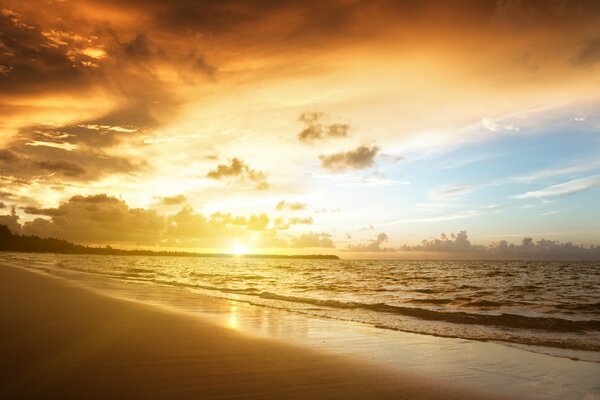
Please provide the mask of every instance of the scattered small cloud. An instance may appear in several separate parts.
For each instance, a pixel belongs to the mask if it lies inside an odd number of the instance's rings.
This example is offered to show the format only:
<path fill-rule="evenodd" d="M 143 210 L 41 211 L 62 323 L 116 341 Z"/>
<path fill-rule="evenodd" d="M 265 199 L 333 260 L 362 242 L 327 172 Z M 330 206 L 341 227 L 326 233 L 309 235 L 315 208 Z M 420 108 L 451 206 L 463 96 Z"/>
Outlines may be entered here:
<path fill-rule="evenodd" d="M 209 171 L 206 175 L 206 177 L 217 180 L 222 180 L 228 178 L 237 178 L 243 181 L 248 180 L 254 182 L 256 189 L 262 190 L 270 188 L 265 173 L 251 168 L 243 161 L 237 158 L 233 158 L 229 165 L 225 164 L 220 164 L 213 170 Z"/>
<path fill-rule="evenodd" d="M 313 218 L 309 216 L 310 217 L 295 217 L 286 219 L 281 217 L 275 219 L 274 224 L 275 229 L 282 230 L 286 230 L 290 228 L 294 225 L 298 225 L 302 224 L 307 225 L 313 225 Z"/>
<path fill-rule="evenodd" d="M 473 186 L 469 185 L 457 185 L 453 186 L 447 187 L 432 194 L 432 197 L 436 199 L 443 199 L 441 200 L 449 199 L 461 196 L 473 190 Z"/>
<path fill-rule="evenodd" d="M 370 146 L 362 145 L 353 150 L 345 152 L 336 153 L 329 155 L 320 155 L 321 164 L 322 168 L 336 172 L 340 172 L 349 169 L 361 169 L 369 167 L 374 164 L 374 160 L 380 148 L 376 146 Z"/>
<path fill-rule="evenodd" d="M 327 119 L 327 114 L 320 112 L 305 112 L 300 115 L 298 119 L 301 122 L 305 124 L 305 128 L 298 134 L 298 139 L 303 142 L 308 142 L 322 140 L 332 138 L 343 138 L 349 136 L 350 125 L 341 123 L 324 124 L 323 121 Z"/>
<path fill-rule="evenodd" d="M 305 203 L 297 202 L 288 202 L 284 200 L 282 200 L 276 205 L 275 209 L 278 211 L 288 210 L 291 211 L 299 211 L 304 210 L 306 209 L 306 205 Z"/>
<path fill-rule="evenodd" d="M 366 245 L 362 244 L 353 245 L 349 245 L 348 248 L 349 251 L 358 252 L 393 252 L 397 250 L 393 248 L 382 247 L 383 243 L 388 241 L 389 239 L 386 233 L 379 233 L 373 241 Z"/>
<path fill-rule="evenodd" d="M 554 211 L 550 211 L 538 214 L 541 216 L 549 216 L 558 214 L 562 211 L 556 210 L 552 210 Z"/>
<path fill-rule="evenodd" d="M 506 124 L 502 124 L 494 121 L 488 118 L 483 118 L 481 121 L 482 127 L 492 132 L 511 131 L 517 132 L 521 129 L 515 125 L 511 123 Z"/>
<path fill-rule="evenodd" d="M 179 195 L 160 197 L 158 198 L 161 204 L 164 205 L 179 205 L 185 203 L 187 200 L 186 196 L 181 194 Z"/>
<path fill-rule="evenodd" d="M 322 248 L 331 248 L 335 247 L 330 234 L 323 232 L 319 233 L 309 232 L 310 233 L 305 233 L 291 239 L 289 245 L 290 247 L 299 248 L 319 247 Z"/>

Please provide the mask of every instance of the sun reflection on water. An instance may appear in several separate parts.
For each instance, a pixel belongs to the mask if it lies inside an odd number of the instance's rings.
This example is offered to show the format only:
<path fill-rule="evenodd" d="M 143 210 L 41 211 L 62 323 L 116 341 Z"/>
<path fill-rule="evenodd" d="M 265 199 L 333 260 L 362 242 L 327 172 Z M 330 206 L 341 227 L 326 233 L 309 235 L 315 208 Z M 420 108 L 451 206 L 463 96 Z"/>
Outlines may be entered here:
<path fill-rule="evenodd" d="M 227 326 L 232 329 L 236 329 L 235 330 L 239 329 L 238 312 L 237 306 L 233 305 L 230 308 L 228 321 Z"/>

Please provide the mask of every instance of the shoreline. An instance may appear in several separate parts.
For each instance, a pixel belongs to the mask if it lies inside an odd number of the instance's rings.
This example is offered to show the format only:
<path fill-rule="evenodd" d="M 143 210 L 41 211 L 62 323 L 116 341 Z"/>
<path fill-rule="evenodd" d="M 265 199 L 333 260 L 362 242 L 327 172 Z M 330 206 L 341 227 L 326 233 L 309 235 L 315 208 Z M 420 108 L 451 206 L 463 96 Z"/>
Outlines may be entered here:
<path fill-rule="evenodd" d="M 215 398 L 220 397 L 269 399 L 282 398 L 334 398 L 379 399 L 403 397 L 417 399 L 443 399 L 496 398 L 470 389 L 459 388 L 441 380 L 387 369 L 377 365 L 360 362 L 270 340 L 255 338 L 201 320 L 148 305 L 107 297 L 57 278 L 16 267 L 1 265 L 0 273 L 0 318 L 3 322 L 1 346 L 3 357 L 0 378 L 0 398 Z"/>
<path fill-rule="evenodd" d="M 478 341 L 383 329 L 363 322 L 317 316 L 293 310 L 249 303 L 237 296 L 222 297 L 199 290 L 168 286 L 159 286 L 59 267 L 62 262 L 46 257 L 21 257 L 14 253 L 15 257 L 2 260 L 0 268 L 4 265 L 25 270 L 108 298 L 132 303 L 214 325 L 247 337 L 252 337 L 334 357 L 341 356 L 353 362 L 364 363 L 403 375 L 408 373 L 416 377 L 434 377 L 436 381 L 457 383 L 467 388 L 502 395 L 506 398 L 520 398 L 552 400 L 573 399 L 600 399 L 600 388 L 597 384 L 597 377 L 600 372 L 600 363 L 567 358 L 571 354 L 549 354 L 545 348 L 535 349 L 491 341 Z"/>

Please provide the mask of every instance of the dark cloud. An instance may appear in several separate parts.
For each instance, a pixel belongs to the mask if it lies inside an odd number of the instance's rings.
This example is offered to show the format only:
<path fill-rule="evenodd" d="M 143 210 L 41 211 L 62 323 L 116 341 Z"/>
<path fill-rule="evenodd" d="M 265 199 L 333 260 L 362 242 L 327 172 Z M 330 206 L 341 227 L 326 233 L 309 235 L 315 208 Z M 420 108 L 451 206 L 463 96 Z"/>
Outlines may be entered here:
<path fill-rule="evenodd" d="M 91 61 L 91 57 L 74 52 L 69 54 L 67 50 L 74 45 L 74 38 L 68 35 L 51 35 L 49 30 L 45 36 L 44 31 L 26 17 L 8 8 L 1 8 L 0 13 L 0 48 L 2 71 L 0 75 L 0 86 L 3 94 L 16 93 L 33 93 L 43 91 L 55 91 L 60 92 L 89 84 L 91 77 L 96 71 L 90 70 L 81 63 Z"/>
<path fill-rule="evenodd" d="M 113 156 L 104 151 L 84 145 L 80 146 L 63 140 L 67 140 L 67 133 L 61 138 L 59 132 L 53 137 L 50 133 L 36 129 L 24 131 L 11 142 L 4 149 L 0 149 L 0 175 L 19 181 L 25 184 L 34 180 L 42 180 L 46 183 L 57 182 L 61 180 L 82 181 L 91 181 L 100 179 L 110 174 L 132 174 L 143 168 L 145 162 L 141 160 L 132 160 L 117 156 Z"/>
<path fill-rule="evenodd" d="M 23 206 L 23 211 L 27 214 L 33 215 L 52 216 L 56 216 L 65 215 L 64 209 L 61 210 L 57 208 L 42 208 L 31 206 L 25 206 L 24 208 Z"/>
<path fill-rule="evenodd" d="M 295 202 L 288 202 L 284 200 L 281 200 L 276 206 L 276 210 L 281 211 L 285 210 L 294 211 L 299 211 L 304 210 L 306 209 L 306 205 L 305 203 Z"/>
<path fill-rule="evenodd" d="M 577 65 L 593 65 L 600 62 L 600 37 L 592 39 L 588 39 L 583 42 L 577 54 L 572 58 L 572 62 Z"/>
<path fill-rule="evenodd" d="M 6 205 L 2 202 L 0 202 L 0 208 L 6 208 Z"/>
<path fill-rule="evenodd" d="M 218 67 L 209 62 L 206 55 L 201 53 L 196 49 L 191 49 L 187 55 L 185 55 L 181 62 L 182 67 L 179 73 L 180 78 L 187 83 L 196 83 L 199 77 L 205 77 L 213 81 L 217 78 Z"/>
<path fill-rule="evenodd" d="M 308 232 L 310 233 L 305 233 L 291 239 L 289 243 L 289 247 L 300 248 L 320 247 L 323 248 L 331 248 L 335 247 L 331 238 L 330 234 L 324 232 L 320 233 Z"/>
<path fill-rule="evenodd" d="M 79 164 L 68 161 L 60 160 L 62 161 L 36 161 L 33 165 L 41 170 L 50 172 L 51 173 L 59 173 L 66 177 L 79 177 L 85 174 L 85 169 Z"/>
<path fill-rule="evenodd" d="M 506 25 L 509 28 L 531 29 L 533 27 L 542 26 L 546 26 L 554 24 L 561 25 L 570 25 L 576 23 L 576 20 L 586 21 L 590 17 L 588 13 L 596 14 L 600 9 L 597 2 L 593 0 L 576 0 L 572 1 L 566 0 L 497 0 L 490 21 L 494 24 Z M 480 8 L 481 11 L 487 11 L 483 8 Z"/>
<path fill-rule="evenodd" d="M 187 200 L 186 196 L 184 195 L 173 195 L 175 196 L 171 196 L 161 197 L 159 199 L 161 204 L 166 205 L 178 205 L 186 202 Z"/>
<path fill-rule="evenodd" d="M 19 157 L 13 152 L 9 150 L 5 149 L 0 149 L 0 163 L 11 164 L 16 163 L 19 159 Z"/>
<path fill-rule="evenodd" d="M 348 250 L 356 252 L 393 252 L 397 250 L 390 248 L 382 247 L 383 243 L 389 240 L 389 239 L 386 233 L 379 233 L 373 241 L 366 245 L 361 244 L 355 245 L 349 245 Z"/>
<path fill-rule="evenodd" d="M 0 224 L 8 225 L 13 231 L 27 234 L 64 239 L 78 243 L 102 244 L 107 243 L 122 243 L 142 245 L 158 245 L 184 247 L 228 246 L 232 237 L 248 238 L 255 233 L 263 233 L 267 236 L 276 239 L 277 232 L 271 229 L 269 217 L 265 214 L 253 214 L 249 216 L 238 216 L 227 213 L 217 213 L 207 216 L 197 212 L 187 204 L 174 214 L 162 215 L 153 209 L 131 208 L 123 200 L 104 194 L 86 196 L 74 196 L 63 202 L 57 207 L 45 208 L 30 206 L 22 207 L 25 214 L 40 216 L 32 221 L 26 221 L 21 225 L 14 209 L 11 215 L 0 216 Z"/>
<path fill-rule="evenodd" d="M 27 234 L 64 239 L 80 243 L 98 243 L 123 241 L 133 243 L 156 243 L 159 239 L 159 233 L 163 231 L 165 224 L 165 219 L 153 210 L 131 208 L 122 200 L 103 194 L 90 196 L 75 196 L 62 203 L 56 208 L 41 209 L 32 207 L 26 207 L 25 211 L 31 214 L 50 217 L 50 219 L 38 218 L 22 225 L 21 232 Z"/>
<path fill-rule="evenodd" d="M 213 170 L 209 171 L 205 176 L 209 178 L 219 180 L 230 178 L 237 178 L 242 181 L 248 180 L 253 182 L 256 188 L 260 190 L 268 189 L 269 185 L 268 186 L 267 178 L 265 173 L 251 168 L 243 161 L 237 158 L 233 158 L 229 165 L 225 164 L 220 164 Z"/>
<path fill-rule="evenodd" d="M 498 242 L 494 242 L 488 246 L 474 245 L 469 241 L 467 232 L 463 230 L 456 234 L 447 235 L 443 233 L 439 239 L 423 240 L 420 246 L 402 246 L 401 251 L 416 251 L 428 253 L 434 253 L 455 254 L 459 257 L 490 259 L 537 259 L 560 260 L 600 260 L 600 246 L 593 246 L 575 245 L 570 242 L 562 243 L 557 241 L 542 239 L 535 241 L 531 238 L 523 238 L 520 244 L 511 244 L 504 240 Z"/>
<path fill-rule="evenodd" d="M 379 151 L 379 147 L 375 146 L 369 147 L 363 144 L 354 150 L 328 155 L 320 155 L 321 164 L 322 168 L 337 172 L 343 171 L 347 169 L 360 169 L 369 167 L 373 165 L 375 157 Z"/>
<path fill-rule="evenodd" d="M 7 200 L 15 200 L 19 197 L 10 192 L 0 190 L 0 199 Z"/>
<path fill-rule="evenodd" d="M 307 142 L 321 140 L 331 138 L 341 138 L 349 136 L 350 125 L 338 123 L 328 124 L 324 124 L 323 121 L 327 118 L 326 114 L 318 112 L 305 112 L 300 115 L 298 119 L 301 122 L 305 123 L 305 128 L 298 134 L 298 138 L 300 141 Z"/>

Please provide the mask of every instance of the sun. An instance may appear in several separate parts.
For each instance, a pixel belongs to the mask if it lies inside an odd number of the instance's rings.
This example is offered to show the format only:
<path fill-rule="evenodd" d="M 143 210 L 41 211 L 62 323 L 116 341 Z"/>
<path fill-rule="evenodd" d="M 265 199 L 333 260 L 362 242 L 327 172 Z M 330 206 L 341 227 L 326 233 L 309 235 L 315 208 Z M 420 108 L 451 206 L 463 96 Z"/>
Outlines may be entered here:
<path fill-rule="evenodd" d="M 248 246 L 242 245 L 234 245 L 231 249 L 231 254 L 238 256 L 246 254 L 248 251 Z"/>

